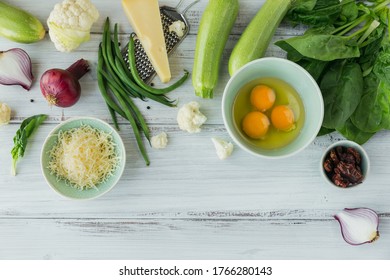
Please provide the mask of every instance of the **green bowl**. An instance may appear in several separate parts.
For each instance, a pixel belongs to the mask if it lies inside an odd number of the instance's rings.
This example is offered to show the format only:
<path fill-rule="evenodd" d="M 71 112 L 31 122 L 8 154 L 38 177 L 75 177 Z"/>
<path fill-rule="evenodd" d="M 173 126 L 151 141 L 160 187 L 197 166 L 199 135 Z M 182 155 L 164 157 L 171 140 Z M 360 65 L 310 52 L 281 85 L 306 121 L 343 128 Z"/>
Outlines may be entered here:
<path fill-rule="evenodd" d="M 255 60 L 245 65 L 231 77 L 224 90 L 222 101 L 222 113 L 225 126 L 229 134 L 236 144 L 244 150 L 258 157 L 275 159 L 280 158 L 285 158 L 296 154 L 304 149 L 314 140 L 320 129 L 322 124 L 324 113 L 324 104 L 321 92 L 316 82 L 306 70 L 297 64 L 286 59 L 270 57 Z M 234 122 L 233 115 L 233 105 L 237 94 L 243 86 L 254 80 L 263 77 L 270 77 L 277 78 L 286 82 L 292 86 L 298 93 L 302 100 L 305 112 L 305 120 L 302 128 L 297 138 L 286 146 L 275 149 L 263 149 L 250 143 L 237 128 Z"/>
<path fill-rule="evenodd" d="M 59 124 L 50 132 L 43 145 L 41 153 L 41 167 L 43 175 L 50 187 L 59 194 L 70 199 L 83 200 L 94 199 L 110 191 L 116 184 L 119 180 L 124 170 L 126 159 L 126 154 L 123 142 L 120 136 L 113 127 L 112 127 L 107 123 L 99 119 L 90 117 L 81 117 L 77 118 L 72 118 Z M 74 128 L 80 127 L 82 125 L 89 125 L 92 127 L 111 134 L 116 145 L 116 152 L 120 160 L 120 162 L 112 176 L 110 177 L 104 182 L 98 185 L 96 189 L 93 188 L 82 190 L 69 186 L 64 180 L 58 179 L 55 175 L 51 173 L 47 166 L 49 165 L 50 158 L 49 153 L 57 141 L 57 135 L 60 130 L 65 131 Z"/>

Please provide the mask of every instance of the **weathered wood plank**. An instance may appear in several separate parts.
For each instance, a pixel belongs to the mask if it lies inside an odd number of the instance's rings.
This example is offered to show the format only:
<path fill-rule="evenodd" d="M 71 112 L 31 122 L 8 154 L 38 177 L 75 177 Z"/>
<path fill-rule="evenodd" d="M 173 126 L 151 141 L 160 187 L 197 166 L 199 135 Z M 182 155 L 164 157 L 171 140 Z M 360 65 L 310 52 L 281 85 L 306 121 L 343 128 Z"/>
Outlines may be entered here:
<path fill-rule="evenodd" d="M 372 244 L 360 246 L 352 246 L 345 243 L 341 236 L 338 223 L 334 220 L 318 221 L 293 220 L 289 221 L 270 221 L 228 219 L 224 220 L 196 219 L 114 219 L 106 220 L 84 219 L 0 219 L 0 248 L 0 259 L 179 259 L 340 259 L 390 259 L 388 233 L 390 229 L 387 218 L 382 226 L 383 235 L 379 240 Z"/>

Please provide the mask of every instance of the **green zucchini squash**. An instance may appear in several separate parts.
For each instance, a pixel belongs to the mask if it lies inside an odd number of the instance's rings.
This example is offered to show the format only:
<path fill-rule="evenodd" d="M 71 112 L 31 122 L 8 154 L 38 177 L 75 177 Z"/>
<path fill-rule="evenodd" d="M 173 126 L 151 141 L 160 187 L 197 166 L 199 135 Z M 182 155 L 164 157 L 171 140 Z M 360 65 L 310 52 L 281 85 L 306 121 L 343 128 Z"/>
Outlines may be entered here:
<path fill-rule="evenodd" d="M 218 80 L 219 68 L 224 48 L 229 35 L 238 13 L 239 7 L 238 0 L 210 0 L 201 18 L 196 42 L 192 80 L 193 85 L 196 95 L 205 98 L 213 98 L 213 92 Z"/>
<path fill-rule="evenodd" d="M 244 31 L 234 48 L 229 59 L 229 74 L 232 76 L 236 71 L 249 62 L 258 58 L 263 57 L 276 30 L 283 18 L 291 7 L 294 1 L 295 0 L 267 0 L 254 17 Z"/>
<path fill-rule="evenodd" d="M 10 40 L 21 43 L 32 43 L 41 40 L 45 35 L 45 30 L 41 22 L 35 17 L 29 13 L 18 8 L 7 4 L 1 1 L 0 2 L 0 35 Z"/>

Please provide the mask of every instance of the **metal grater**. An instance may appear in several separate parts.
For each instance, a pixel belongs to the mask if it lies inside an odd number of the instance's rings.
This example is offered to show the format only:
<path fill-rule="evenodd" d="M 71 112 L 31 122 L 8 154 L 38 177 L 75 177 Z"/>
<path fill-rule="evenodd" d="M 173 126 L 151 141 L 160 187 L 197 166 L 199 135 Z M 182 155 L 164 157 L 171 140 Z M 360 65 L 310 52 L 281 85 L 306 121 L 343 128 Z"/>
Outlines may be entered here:
<path fill-rule="evenodd" d="M 160 12 L 164 35 L 165 39 L 166 47 L 168 55 L 174 51 L 181 42 L 182 42 L 189 32 L 189 25 L 184 15 L 193 5 L 201 0 L 194 1 L 185 8 L 182 12 L 178 12 L 179 8 L 183 2 L 183 0 L 181 0 L 177 6 L 175 7 L 164 6 L 160 7 Z M 145 52 L 139 39 L 135 35 L 134 39 L 135 45 L 135 49 L 136 67 L 138 72 L 140 76 L 146 83 L 150 83 L 156 74 L 154 69 Z M 169 26 L 174 22 L 179 20 L 183 22 L 185 27 L 183 35 L 180 39 L 175 32 L 169 32 Z M 128 55 L 127 51 L 128 45 L 123 49 L 124 59 L 128 65 Z"/>

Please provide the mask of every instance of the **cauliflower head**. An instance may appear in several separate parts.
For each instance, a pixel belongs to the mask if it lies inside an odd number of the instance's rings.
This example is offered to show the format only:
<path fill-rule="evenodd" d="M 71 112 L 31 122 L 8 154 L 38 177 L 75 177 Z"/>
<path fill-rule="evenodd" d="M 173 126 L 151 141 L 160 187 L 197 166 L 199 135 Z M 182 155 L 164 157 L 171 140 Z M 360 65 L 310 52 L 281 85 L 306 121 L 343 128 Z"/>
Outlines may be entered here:
<path fill-rule="evenodd" d="M 207 118 L 200 111 L 200 106 L 198 102 L 194 101 L 191 102 L 186 104 L 181 107 L 178 112 L 177 117 L 177 121 L 180 129 L 186 131 L 190 133 L 197 133 L 201 131 L 201 126 L 206 122 Z"/>
<path fill-rule="evenodd" d="M 54 8 L 50 14 L 47 22 L 49 29 L 49 35 L 57 50 L 64 52 L 69 52 L 79 47 L 80 44 L 90 40 L 90 30 L 94 22 L 96 22 L 99 17 L 99 13 L 96 7 L 92 4 L 90 0 L 64 0 L 63 2 L 55 5 Z"/>

